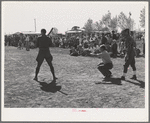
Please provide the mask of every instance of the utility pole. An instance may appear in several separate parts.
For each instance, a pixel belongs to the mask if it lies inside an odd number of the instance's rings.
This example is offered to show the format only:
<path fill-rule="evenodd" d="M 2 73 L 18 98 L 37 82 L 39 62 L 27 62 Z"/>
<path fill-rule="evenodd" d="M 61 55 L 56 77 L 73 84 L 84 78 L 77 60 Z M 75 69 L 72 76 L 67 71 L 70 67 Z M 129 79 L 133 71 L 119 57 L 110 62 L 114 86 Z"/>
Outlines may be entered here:
<path fill-rule="evenodd" d="M 36 19 L 34 19 L 35 29 L 35 33 L 36 31 Z"/>

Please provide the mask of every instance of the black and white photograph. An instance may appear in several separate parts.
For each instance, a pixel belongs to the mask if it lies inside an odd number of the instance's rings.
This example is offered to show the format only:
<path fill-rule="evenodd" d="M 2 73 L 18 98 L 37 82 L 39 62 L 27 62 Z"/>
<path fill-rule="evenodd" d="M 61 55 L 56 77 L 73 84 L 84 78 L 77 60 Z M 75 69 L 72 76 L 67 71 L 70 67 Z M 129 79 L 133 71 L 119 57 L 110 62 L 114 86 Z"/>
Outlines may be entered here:
<path fill-rule="evenodd" d="M 1 8 L 2 33 L 1 38 L 1 64 L 2 68 L 1 77 L 2 75 L 1 87 L 2 121 L 109 121 L 132 121 L 136 122 L 148 121 L 148 110 L 149 106 L 148 101 L 149 91 L 148 68 L 149 44 L 148 31 L 149 24 L 148 20 L 149 10 L 148 2 L 144 1 L 56 1 L 1 1 Z"/>

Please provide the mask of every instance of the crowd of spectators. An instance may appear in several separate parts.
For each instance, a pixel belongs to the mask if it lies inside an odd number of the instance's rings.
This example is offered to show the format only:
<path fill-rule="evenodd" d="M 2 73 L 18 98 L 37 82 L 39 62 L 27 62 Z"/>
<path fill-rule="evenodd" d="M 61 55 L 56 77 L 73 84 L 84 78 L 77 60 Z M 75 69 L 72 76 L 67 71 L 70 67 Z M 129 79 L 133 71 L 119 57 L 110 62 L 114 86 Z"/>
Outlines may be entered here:
<path fill-rule="evenodd" d="M 54 37 L 50 37 L 52 40 L 53 47 L 68 48 L 70 49 L 70 55 L 73 56 L 80 56 L 78 55 L 86 56 L 90 55 L 91 52 L 95 53 L 99 53 L 100 52 L 99 49 L 100 45 L 104 44 L 106 47 L 108 52 L 111 52 L 111 57 L 115 58 L 119 56 L 123 56 L 125 53 L 125 44 L 123 39 L 122 39 L 120 34 L 113 31 L 110 33 L 103 33 L 98 35 L 96 34 L 88 34 L 76 35 L 59 37 L 59 36 Z M 5 46 L 14 46 L 20 49 L 26 48 L 27 52 L 28 51 L 31 49 L 36 48 L 36 44 L 38 36 L 36 35 L 23 35 L 22 33 L 18 35 L 17 34 L 11 35 L 5 35 Z M 145 44 L 144 35 L 141 39 L 143 40 L 143 52 L 145 55 Z M 137 56 L 138 55 L 139 55 L 141 51 L 138 49 L 136 49 Z M 133 34 L 133 33 L 131 33 L 131 35 L 134 39 Z"/>
<path fill-rule="evenodd" d="M 36 44 L 38 36 L 36 35 L 23 35 L 21 32 L 18 36 L 18 34 L 10 35 L 5 35 L 5 40 L 4 44 L 5 42 L 5 46 L 14 46 L 18 48 L 19 49 L 23 49 L 25 47 L 28 52 L 30 48 L 31 49 L 36 48 Z"/>
<path fill-rule="evenodd" d="M 83 39 L 82 37 L 81 42 L 79 41 L 75 41 L 79 44 L 75 44 L 70 47 L 70 55 L 73 56 L 80 56 L 78 55 L 86 56 L 90 56 L 91 51 L 92 52 L 96 54 L 96 53 L 100 53 L 100 45 L 105 45 L 106 48 L 109 53 L 110 51 L 111 57 L 115 58 L 120 57 L 124 57 L 126 49 L 125 48 L 125 44 L 124 40 L 119 33 L 115 33 L 113 30 L 112 33 L 105 33 L 107 34 L 102 33 L 100 36 L 94 35 L 90 35 L 89 37 L 83 36 Z M 139 48 L 136 47 L 136 40 L 135 43 L 135 52 L 137 57 L 139 56 L 140 52 L 141 52 Z M 143 54 L 145 54 L 145 43 L 144 43 L 143 44 Z M 133 34 L 132 32 L 131 35 L 132 36 L 134 40 L 135 38 Z M 140 39 L 144 41 L 144 36 Z"/>

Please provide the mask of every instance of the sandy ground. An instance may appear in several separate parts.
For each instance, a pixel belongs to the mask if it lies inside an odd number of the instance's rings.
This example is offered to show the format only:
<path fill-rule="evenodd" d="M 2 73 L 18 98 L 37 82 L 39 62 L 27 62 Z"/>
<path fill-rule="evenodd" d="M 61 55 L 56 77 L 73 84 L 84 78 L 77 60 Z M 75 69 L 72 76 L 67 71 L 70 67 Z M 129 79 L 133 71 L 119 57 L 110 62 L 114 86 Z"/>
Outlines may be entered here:
<path fill-rule="evenodd" d="M 69 49 L 51 48 L 51 52 L 53 56 L 53 63 L 57 77 L 58 77 L 57 84 L 55 87 L 52 83 L 52 76 L 49 70 L 50 69 L 45 61 L 42 66 L 39 75 L 39 83 L 33 80 L 35 74 L 36 60 L 35 61 L 38 51 L 39 50 L 34 49 L 29 51 L 29 52 L 24 49 L 20 50 L 14 47 L 5 47 L 5 70 L 4 74 L 5 78 L 4 85 L 4 106 L 8 108 L 29 108 L 33 107 L 38 108 L 97 108 L 144 108 L 145 106 L 145 58 L 141 57 L 136 59 L 137 75 L 138 80 L 131 80 L 130 77 L 132 77 L 132 70 L 130 66 L 128 72 L 125 82 L 118 79 L 122 75 L 124 60 L 120 58 L 112 59 L 114 66 L 115 67 L 111 70 L 113 74 L 113 78 L 109 81 L 101 84 L 103 78 L 102 74 L 97 70 L 97 64 L 101 62 L 101 59 L 96 58 L 92 57 L 83 57 L 81 56 L 77 57 L 69 56 Z"/>

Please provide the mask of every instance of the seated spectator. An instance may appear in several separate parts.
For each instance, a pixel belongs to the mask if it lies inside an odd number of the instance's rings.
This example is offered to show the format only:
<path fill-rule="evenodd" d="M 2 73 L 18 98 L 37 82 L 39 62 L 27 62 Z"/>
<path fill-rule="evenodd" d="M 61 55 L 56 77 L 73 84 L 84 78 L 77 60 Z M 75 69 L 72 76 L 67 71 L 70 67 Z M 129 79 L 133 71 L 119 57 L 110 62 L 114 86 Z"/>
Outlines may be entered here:
<path fill-rule="evenodd" d="M 87 49 L 83 51 L 82 56 L 90 56 L 91 51 L 88 49 Z"/>
<path fill-rule="evenodd" d="M 135 50 L 136 54 L 136 57 L 139 57 L 141 52 L 140 49 L 136 48 Z"/>
<path fill-rule="evenodd" d="M 70 55 L 73 56 L 78 56 L 79 55 L 76 49 L 74 49 L 76 48 L 72 46 L 70 50 Z"/>
<path fill-rule="evenodd" d="M 111 52 L 111 47 L 108 42 L 107 44 L 106 42 L 105 48 L 106 46 L 106 50 L 107 52 Z"/>
<path fill-rule="evenodd" d="M 84 48 L 88 48 L 88 42 L 86 38 L 83 42 Z"/>
<path fill-rule="evenodd" d="M 100 48 L 96 48 L 94 51 L 94 54 L 100 53 L 100 51 L 101 53 Z"/>
<path fill-rule="evenodd" d="M 77 50 L 79 55 L 83 55 L 82 54 L 84 50 L 81 44 L 77 46 Z"/>

